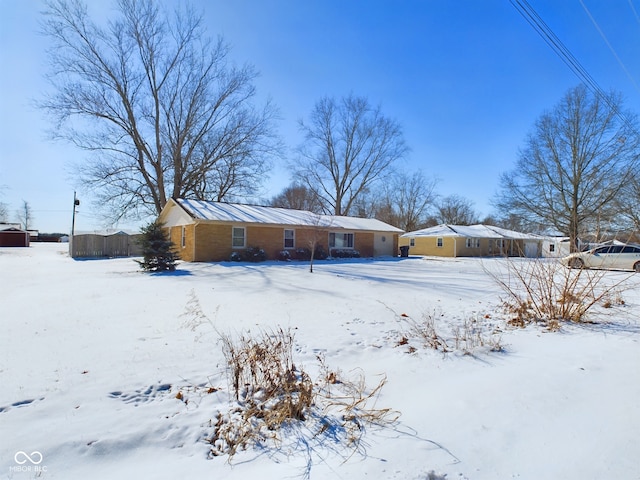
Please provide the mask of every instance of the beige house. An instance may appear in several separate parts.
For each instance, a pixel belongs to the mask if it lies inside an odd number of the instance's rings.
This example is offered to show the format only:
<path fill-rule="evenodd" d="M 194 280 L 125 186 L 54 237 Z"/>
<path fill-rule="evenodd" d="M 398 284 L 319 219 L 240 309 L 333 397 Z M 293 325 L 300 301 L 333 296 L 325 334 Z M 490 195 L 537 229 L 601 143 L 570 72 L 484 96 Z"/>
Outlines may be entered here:
<path fill-rule="evenodd" d="M 311 244 L 320 245 L 331 255 L 339 250 L 357 250 L 361 257 L 395 256 L 398 251 L 398 240 L 401 230 L 378 220 L 341 216 L 319 215 L 312 212 L 272 207 L 178 199 L 170 199 L 158 218 L 169 231 L 172 242 L 176 245 L 181 258 L 186 261 L 204 262 L 228 260 L 234 251 L 240 252 L 249 247 L 261 247 L 270 259 L 276 259 L 281 251 L 294 252 L 298 249 L 309 248 Z"/>
<path fill-rule="evenodd" d="M 480 225 L 464 226 L 442 224 L 428 228 L 403 234 L 399 240 L 399 246 L 409 246 L 409 255 L 417 255 L 451 257 L 496 256 L 515 256 L 538 257 L 542 255 L 544 237 L 531 234 L 525 234 L 493 226 Z"/>

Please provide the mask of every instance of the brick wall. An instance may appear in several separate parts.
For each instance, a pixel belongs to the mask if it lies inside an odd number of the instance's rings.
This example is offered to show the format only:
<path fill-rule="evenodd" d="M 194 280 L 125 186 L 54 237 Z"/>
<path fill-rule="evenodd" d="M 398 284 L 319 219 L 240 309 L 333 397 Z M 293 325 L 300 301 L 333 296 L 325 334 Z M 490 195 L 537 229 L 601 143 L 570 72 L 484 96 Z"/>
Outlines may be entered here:
<path fill-rule="evenodd" d="M 232 229 L 235 225 L 208 224 L 202 223 L 195 225 L 188 225 L 184 226 L 186 235 L 184 248 L 182 245 L 182 226 L 171 227 L 170 232 L 171 241 L 175 244 L 180 255 L 184 261 L 206 262 L 228 260 L 234 250 L 241 251 L 248 247 L 259 247 L 265 250 L 268 259 L 276 259 L 280 251 L 285 250 L 284 243 L 284 229 L 291 229 L 295 230 L 295 246 L 293 250 L 300 248 L 310 248 L 310 241 L 315 239 L 317 245 L 321 245 L 328 251 L 329 230 L 325 230 L 314 228 L 287 228 L 280 226 L 245 226 L 245 247 L 232 249 Z M 354 248 L 358 250 L 362 257 L 372 257 L 374 250 L 374 234 L 367 232 L 354 232 Z M 390 234 L 395 238 L 393 242 L 397 244 L 397 235 Z"/>
<path fill-rule="evenodd" d="M 355 232 L 354 237 L 354 248 L 359 251 L 361 257 L 373 257 L 374 251 L 374 234 L 366 232 Z"/>
<path fill-rule="evenodd" d="M 194 261 L 221 261 L 228 260 L 232 252 L 232 225 L 206 224 L 198 224 L 195 228 L 195 232 L 197 240 L 195 247 Z"/>

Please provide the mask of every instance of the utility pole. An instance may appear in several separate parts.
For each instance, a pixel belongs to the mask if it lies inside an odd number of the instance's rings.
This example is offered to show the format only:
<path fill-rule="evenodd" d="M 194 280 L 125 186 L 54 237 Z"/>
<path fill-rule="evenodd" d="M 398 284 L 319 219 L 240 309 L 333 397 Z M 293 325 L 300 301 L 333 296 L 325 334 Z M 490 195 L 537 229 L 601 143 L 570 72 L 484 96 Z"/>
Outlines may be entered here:
<path fill-rule="evenodd" d="M 75 225 L 76 207 L 80 205 L 80 201 L 79 200 L 76 196 L 76 191 L 74 191 L 74 199 L 73 208 L 72 221 L 71 234 L 69 240 L 69 253 L 72 258 L 73 256 L 73 240 L 75 229 Z"/>

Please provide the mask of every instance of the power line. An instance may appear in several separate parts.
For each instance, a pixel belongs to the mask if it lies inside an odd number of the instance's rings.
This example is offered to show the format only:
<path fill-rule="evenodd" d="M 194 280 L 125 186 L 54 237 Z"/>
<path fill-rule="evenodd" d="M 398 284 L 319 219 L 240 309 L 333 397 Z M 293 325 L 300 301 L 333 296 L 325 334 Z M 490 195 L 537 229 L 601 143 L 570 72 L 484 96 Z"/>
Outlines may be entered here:
<path fill-rule="evenodd" d="M 526 0 L 510 0 L 512 4 L 542 38 L 577 76 L 595 92 L 599 95 L 604 95 L 604 93 L 595 80 L 586 70 L 537 13 L 528 3 Z"/>
<path fill-rule="evenodd" d="M 624 64 L 613 47 L 608 40 L 606 36 L 587 7 L 584 3 L 583 0 L 579 0 L 583 8 L 591 20 L 597 30 L 612 53 L 627 76 L 638 92 L 640 93 L 640 89 L 637 83 Z M 632 4 L 629 5 L 633 8 Z"/>
<path fill-rule="evenodd" d="M 635 17 L 635 18 L 639 25 L 640 25 L 640 16 L 636 10 L 633 4 L 633 2 L 632 0 L 628 0 L 629 5 Z"/>
<path fill-rule="evenodd" d="M 596 81 L 587 71 L 538 14 L 529 4 L 526 0 L 510 0 L 510 2 L 523 17 L 574 73 L 579 77 L 581 81 L 606 103 L 630 130 L 640 137 L 640 134 L 609 96 L 602 90 Z"/>

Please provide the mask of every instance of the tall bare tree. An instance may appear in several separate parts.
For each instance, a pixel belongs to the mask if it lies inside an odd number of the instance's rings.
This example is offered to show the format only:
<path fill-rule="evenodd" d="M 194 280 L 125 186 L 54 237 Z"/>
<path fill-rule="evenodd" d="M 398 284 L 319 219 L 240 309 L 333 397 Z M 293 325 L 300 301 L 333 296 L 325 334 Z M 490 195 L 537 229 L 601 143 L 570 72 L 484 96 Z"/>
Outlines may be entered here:
<path fill-rule="evenodd" d="M 407 231 L 412 231 L 422 228 L 427 218 L 427 213 L 434 207 L 437 196 L 435 192 L 437 179 L 427 179 L 421 171 L 417 171 L 410 174 L 397 171 L 383 187 L 381 193 L 370 195 L 373 199 L 373 209 L 375 218 Z"/>
<path fill-rule="evenodd" d="M 383 115 L 379 107 L 372 107 L 366 98 L 350 95 L 339 100 L 334 98 L 326 97 L 317 102 L 312 112 L 308 124 L 301 120 L 300 127 L 305 136 L 305 142 L 299 149 L 300 159 L 294 167 L 296 176 L 318 196 L 325 212 L 337 215 L 348 215 L 354 203 L 361 194 L 390 172 L 394 163 L 405 155 L 408 150 L 399 124 Z"/>
<path fill-rule="evenodd" d="M 539 118 L 520 153 L 515 169 L 501 177 L 501 190 L 496 200 L 496 206 L 504 212 L 511 212 L 523 216 L 531 223 L 547 224 L 568 235 L 573 249 L 577 248 L 577 239 L 582 234 L 588 233 L 604 223 L 614 220 L 618 213 L 615 200 L 622 187 L 632 180 L 634 170 L 639 169 L 640 140 L 636 120 L 630 113 L 622 111 L 622 100 L 618 94 L 612 93 L 605 96 L 592 95 L 583 84 L 568 91 L 562 100 L 550 111 Z"/>
<path fill-rule="evenodd" d="M 8 220 L 8 209 L 6 204 L 2 202 L 0 202 L 0 223 L 6 223 Z"/>
<path fill-rule="evenodd" d="M 294 183 L 287 187 L 279 194 L 272 198 L 269 202 L 271 206 L 300 210 L 304 210 L 316 213 L 321 213 L 321 208 L 320 203 L 315 193 L 304 185 Z"/>
<path fill-rule="evenodd" d="M 458 195 L 450 195 L 440 200 L 436 205 L 437 212 L 436 216 L 438 223 L 457 225 L 469 225 L 478 223 L 479 219 L 477 214 L 473 208 L 473 203 L 469 200 Z"/>
<path fill-rule="evenodd" d="M 52 72 L 49 78 L 55 89 L 40 105 L 55 119 L 55 135 L 91 153 L 90 160 L 79 168 L 80 176 L 86 186 L 96 193 L 100 201 L 114 217 L 160 212 L 170 196 L 220 200 L 255 192 L 267 171 L 271 155 L 277 152 L 278 142 L 272 130 L 276 112 L 270 102 L 259 108 L 253 106 L 255 70 L 249 65 L 238 67 L 230 64 L 228 45 L 220 38 L 214 41 L 206 37 L 202 17 L 186 6 L 171 12 L 161 10 L 153 0 L 117 0 L 116 18 L 107 22 L 94 22 L 81 0 L 47 0 L 41 27 L 52 43 L 49 55 Z"/>
<path fill-rule="evenodd" d="M 620 213 L 621 221 L 621 227 L 626 228 L 640 234 L 640 171 L 636 169 L 629 181 L 624 184 L 619 195 L 616 203 Z"/>
<path fill-rule="evenodd" d="M 29 230 L 32 225 L 32 221 L 34 220 L 33 213 L 32 209 L 28 202 L 23 200 L 21 207 L 16 211 L 16 216 L 18 220 L 22 225 L 25 230 Z"/>
<path fill-rule="evenodd" d="M 397 213 L 397 220 L 394 225 L 406 231 L 412 231 L 421 228 L 426 216 L 427 211 L 434 205 L 436 199 L 436 195 L 435 191 L 437 183 L 436 179 L 427 179 L 421 171 L 417 171 L 410 175 L 402 173 L 396 175 L 391 183 L 393 189 L 389 192 Z"/>
<path fill-rule="evenodd" d="M 1 201 L 0 202 L 0 223 L 4 223 L 8 222 L 8 219 L 9 213 L 7 204 Z M 0 185 L 0 194 L 1 196 L 3 191 L 6 187 L 2 185 Z"/>

